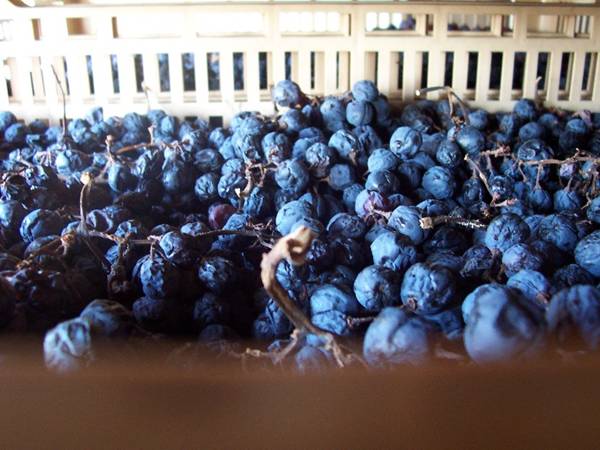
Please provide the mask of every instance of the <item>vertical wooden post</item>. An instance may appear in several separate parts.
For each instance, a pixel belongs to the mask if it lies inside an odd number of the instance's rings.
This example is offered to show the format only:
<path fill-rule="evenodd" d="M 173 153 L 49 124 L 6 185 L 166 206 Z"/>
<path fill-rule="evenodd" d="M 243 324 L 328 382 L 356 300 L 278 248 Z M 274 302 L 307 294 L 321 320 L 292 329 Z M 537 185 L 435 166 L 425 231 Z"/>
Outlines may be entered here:
<path fill-rule="evenodd" d="M 260 81 L 259 58 L 259 51 L 251 50 L 245 53 L 244 58 L 245 80 L 245 88 L 247 95 L 247 100 L 251 108 L 256 108 L 260 102 Z M 256 104 L 257 106 L 251 106 Z"/>
<path fill-rule="evenodd" d="M 489 89 L 489 83 L 491 71 L 491 52 L 487 50 L 483 50 L 478 53 L 478 66 L 476 82 L 475 101 L 480 102 L 486 102 Z"/>
<path fill-rule="evenodd" d="M 572 65 L 570 90 L 568 99 L 573 102 L 577 102 L 581 100 L 582 90 L 582 84 L 584 67 L 585 57 L 585 52 L 577 52 L 573 53 L 572 59 L 573 57 Z"/>
<path fill-rule="evenodd" d="M 537 71 L 537 64 L 539 56 L 537 51 L 527 51 L 526 56 L 523 79 L 523 97 L 532 99 L 535 98 L 537 89 L 536 79 Z"/>
<path fill-rule="evenodd" d="M 319 90 L 319 94 L 327 94 L 336 93 L 343 90 L 342 84 L 340 82 L 340 88 L 337 87 L 338 76 L 337 69 L 337 51 L 333 50 L 327 50 L 323 53 L 324 63 L 321 67 L 322 71 L 322 80 L 324 84 Z M 341 54 L 340 57 L 340 78 L 342 75 L 342 69 Z"/>
<path fill-rule="evenodd" d="M 182 54 L 179 52 L 169 52 L 169 70 L 170 92 L 171 103 L 180 106 L 183 102 L 183 97 L 184 93 L 183 86 Z"/>
<path fill-rule="evenodd" d="M 198 104 L 205 105 L 209 102 L 208 80 L 208 76 L 207 55 L 206 51 L 196 51 L 194 54 L 196 90 L 196 97 Z"/>

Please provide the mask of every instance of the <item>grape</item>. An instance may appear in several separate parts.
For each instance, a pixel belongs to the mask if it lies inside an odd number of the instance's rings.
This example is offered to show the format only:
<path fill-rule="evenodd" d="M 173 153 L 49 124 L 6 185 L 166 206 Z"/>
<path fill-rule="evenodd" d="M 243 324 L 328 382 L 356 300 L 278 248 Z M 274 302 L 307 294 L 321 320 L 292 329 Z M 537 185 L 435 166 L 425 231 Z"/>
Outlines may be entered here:
<path fill-rule="evenodd" d="M 308 97 L 294 81 L 284 79 L 270 90 L 278 115 L 270 117 L 254 111 L 240 111 L 218 128 L 201 118 L 178 118 L 166 108 L 109 117 L 101 107 L 93 107 L 85 117 L 69 117 L 66 130 L 39 120 L 26 124 L 6 110 L 0 114 L 0 327 L 10 332 L 47 332 L 44 353 L 48 366 L 59 371 L 82 368 L 103 357 L 98 342 L 121 339 L 119 347 L 137 351 L 137 342 L 175 337 L 228 355 L 238 340 L 256 338 L 267 352 L 285 349 L 299 317 L 287 316 L 294 305 L 317 328 L 362 344 L 365 361 L 374 366 L 424 362 L 451 349 L 480 364 L 535 355 L 548 341 L 552 350 L 595 351 L 600 333 L 596 302 L 600 277 L 600 177 L 600 114 L 584 111 L 573 114 L 544 107 L 528 99 L 517 99 L 511 111 L 493 113 L 480 109 L 450 107 L 446 98 L 419 100 L 395 107 L 371 80 L 358 80 L 344 96 Z M 275 265 L 273 278 L 281 288 L 276 296 L 262 285 L 261 261 L 281 236 L 307 228 L 315 237 L 304 256 Z M 314 372 L 336 364 L 332 343 L 313 329 L 310 335 L 295 334 L 298 346 L 289 348 L 285 359 L 300 372 Z M 221 72 L 216 58 L 209 62 L 212 84 Z M 241 58 L 235 57 L 236 87 L 241 88 Z M 190 53 L 181 57 L 185 69 L 195 66 Z M 159 54 L 161 72 L 167 67 L 166 54 Z M 186 69 L 183 84 L 193 86 Z M 291 303 L 279 305 L 284 292 Z"/>

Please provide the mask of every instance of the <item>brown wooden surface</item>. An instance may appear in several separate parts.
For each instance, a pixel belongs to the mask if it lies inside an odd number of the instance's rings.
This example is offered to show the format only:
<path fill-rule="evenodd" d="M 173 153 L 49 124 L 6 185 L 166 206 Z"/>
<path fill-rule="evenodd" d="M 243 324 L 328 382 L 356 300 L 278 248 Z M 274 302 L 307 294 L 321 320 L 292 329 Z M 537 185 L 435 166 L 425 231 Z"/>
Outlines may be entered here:
<path fill-rule="evenodd" d="M 4 365 L 0 373 L 0 449 L 167 449 L 368 449 L 401 448 L 477 449 L 556 448 L 575 449 L 600 447 L 600 359 L 570 365 L 542 362 L 522 364 L 518 366 L 481 368 L 471 367 L 427 366 L 385 372 L 354 370 L 307 376 L 296 376 L 283 372 L 254 371 L 246 373 L 235 367 L 205 365 L 186 370 L 153 362 L 115 365 L 88 370 L 73 376 L 51 376 L 38 365 L 26 360 Z"/>

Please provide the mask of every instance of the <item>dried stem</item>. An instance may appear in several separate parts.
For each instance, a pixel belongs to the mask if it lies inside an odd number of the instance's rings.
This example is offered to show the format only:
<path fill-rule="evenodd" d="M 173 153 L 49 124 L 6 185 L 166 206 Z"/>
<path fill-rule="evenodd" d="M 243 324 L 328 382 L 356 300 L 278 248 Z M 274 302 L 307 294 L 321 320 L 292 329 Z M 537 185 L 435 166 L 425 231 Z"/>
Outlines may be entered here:
<path fill-rule="evenodd" d="M 336 363 L 341 368 L 353 360 L 352 355 L 346 354 L 342 348 L 336 341 L 334 335 L 315 326 L 306 316 L 303 312 L 289 297 L 286 291 L 277 280 L 275 275 L 277 267 L 281 261 L 286 260 L 295 265 L 304 265 L 306 255 L 315 236 L 313 232 L 307 227 L 302 226 L 295 231 L 281 238 L 274 246 L 269 253 L 264 254 L 261 264 L 261 279 L 266 291 L 276 302 L 297 330 L 289 346 L 284 349 L 285 354 L 289 353 L 297 344 L 300 337 L 306 334 L 313 334 L 322 339 L 324 349 L 332 353 Z"/>
<path fill-rule="evenodd" d="M 288 296 L 286 292 L 277 280 L 275 275 L 277 267 L 281 261 L 286 260 L 295 265 L 302 265 L 305 261 L 305 257 L 314 237 L 313 231 L 306 227 L 300 227 L 298 230 L 280 239 L 269 253 L 265 254 L 261 263 L 261 279 L 266 290 L 277 302 L 283 311 L 297 329 L 304 329 L 310 332 L 319 333 L 321 330 L 314 326 L 310 321 Z"/>
<path fill-rule="evenodd" d="M 132 284 L 128 277 L 127 271 L 125 265 L 125 258 L 130 249 L 126 237 L 125 240 L 117 244 L 118 248 L 116 261 L 111 265 L 109 273 L 107 277 L 107 291 L 110 298 L 118 298 L 120 294 L 129 292 L 132 288 Z"/>
<path fill-rule="evenodd" d="M 143 148 L 148 147 L 155 146 L 158 144 L 152 143 L 141 143 L 139 144 L 132 145 L 124 147 L 122 147 L 113 154 L 120 155 L 124 153 L 137 150 Z"/>
<path fill-rule="evenodd" d="M 375 316 L 369 316 L 365 317 L 348 317 L 346 321 L 350 329 L 351 328 L 352 329 L 367 323 L 371 323 L 375 318 Z"/>
<path fill-rule="evenodd" d="M 480 155 L 488 157 L 503 157 L 512 155 L 510 147 L 503 145 L 502 145 L 495 149 L 496 150 L 491 150 L 480 152 Z"/>
<path fill-rule="evenodd" d="M 576 162 L 587 162 L 591 161 L 596 164 L 600 164 L 600 158 L 596 157 L 583 156 L 579 156 L 575 155 L 575 156 L 565 159 L 566 160 L 552 159 L 535 160 L 527 161 L 520 161 L 520 164 L 525 165 L 537 166 L 552 165 L 562 165 L 571 163 Z"/>
<path fill-rule="evenodd" d="M 467 154 L 464 159 L 465 159 L 473 171 L 478 177 L 482 182 L 486 188 L 486 189 L 492 198 L 495 196 L 491 189 L 486 175 L 483 172 L 479 166 L 475 161 L 471 159 L 469 155 Z"/>
<path fill-rule="evenodd" d="M 66 135 L 67 118 L 66 109 L 66 95 L 61 82 L 55 69 L 53 65 L 51 65 L 51 68 L 57 84 L 61 92 L 62 97 L 63 115 L 63 121 L 62 125 L 63 135 L 62 133 L 63 139 Z"/>
<path fill-rule="evenodd" d="M 93 177 L 89 172 L 85 172 L 81 178 L 83 185 L 80 195 L 80 222 L 78 227 L 78 231 L 86 245 L 108 274 L 110 271 L 110 265 L 102 253 L 96 247 L 89 238 L 89 231 L 87 227 L 87 221 L 86 203 L 87 197 L 94 181 Z"/>
<path fill-rule="evenodd" d="M 465 219 L 461 217 L 456 217 L 452 216 L 442 215 L 443 216 L 424 217 L 420 219 L 420 224 L 421 228 L 426 229 L 432 229 L 439 225 L 450 224 L 459 226 L 471 229 L 484 229 L 488 226 L 486 224 L 478 220 L 473 220 Z"/>
<path fill-rule="evenodd" d="M 467 106 L 460 96 L 458 96 L 451 86 L 435 86 L 415 90 L 418 97 L 423 93 L 438 91 L 445 91 L 448 98 L 449 107 L 450 109 L 449 114 L 451 117 L 454 115 L 454 111 L 453 102 L 456 101 L 459 105 L 463 114 L 463 118 L 466 124 L 470 123 L 469 122 L 468 114 L 467 110 Z"/>

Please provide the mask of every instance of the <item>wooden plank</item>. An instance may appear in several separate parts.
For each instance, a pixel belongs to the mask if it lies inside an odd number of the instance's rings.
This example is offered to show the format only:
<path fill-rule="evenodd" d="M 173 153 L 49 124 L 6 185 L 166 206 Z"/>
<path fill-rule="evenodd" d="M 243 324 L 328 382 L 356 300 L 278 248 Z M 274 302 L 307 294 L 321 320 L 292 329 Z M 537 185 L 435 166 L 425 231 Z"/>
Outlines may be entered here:
<path fill-rule="evenodd" d="M 299 70 L 299 65 L 298 52 L 296 51 L 291 51 L 290 54 L 290 66 L 291 80 L 298 82 Z"/>
<path fill-rule="evenodd" d="M 600 54 L 596 51 L 595 64 L 595 68 L 594 73 L 590 73 L 590 77 L 593 77 L 590 82 L 593 87 L 592 98 L 592 105 L 596 105 L 600 104 Z M 600 29 L 600 26 L 597 28 Z"/>
<path fill-rule="evenodd" d="M 102 105 L 106 103 L 110 97 L 114 96 L 114 89 L 112 77 L 112 68 L 110 55 L 97 53 L 92 54 L 92 66 L 94 83 L 95 97 L 95 103 Z"/>
<path fill-rule="evenodd" d="M 40 18 L 38 9 L 24 8 L 8 12 L 2 17 L 13 18 L 19 45 L 15 47 L 14 42 L 0 42 L 0 52 L 4 57 L 52 55 L 56 51 L 71 58 L 75 55 L 96 54 L 125 54 L 162 52 L 176 54 L 189 50 L 200 42 L 203 48 L 216 52 L 232 52 L 245 48 L 261 49 L 272 54 L 270 82 L 278 81 L 285 76 L 283 53 L 290 50 L 299 60 L 294 59 L 292 78 L 307 77 L 301 62 L 301 52 L 313 50 L 323 52 L 324 75 L 317 74 L 316 84 L 323 82 L 323 93 L 337 92 L 339 76 L 342 85 L 350 86 L 343 68 L 347 59 L 351 61 L 350 81 L 365 78 L 372 70 L 366 57 L 367 52 L 381 52 L 377 80 L 383 90 L 389 74 L 388 89 L 392 88 L 394 75 L 386 73 L 384 53 L 398 51 L 399 42 L 406 43 L 417 53 L 414 67 L 409 67 L 409 54 L 406 66 L 414 87 L 419 85 L 419 54 L 429 51 L 428 85 L 442 80 L 443 69 L 436 70 L 435 63 L 438 53 L 443 66 L 443 52 L 448 51 L 458 52 L 455 71 L 467 75 L 459 59 L 459 52 L 481 51 L 512 53 L 517 49 L 528 52 L 523 91 L 527 97 L 535 94 L 535 71 L 530 68 L 537 65 L 537 53 L 552 48 L 575 53 L 597 52 L 600 44 L 600 10 L 590 6 L 577 6 L 575 14 L 572 6 L 544 5 L 544 14 L 570 16 L 565 22 L 569 34 L 574 31 L 574 15 L 591 16 L 592 29 L 589 38 L 575 39 L 558 36 L 552 39 L 528 36 L 526 18 L 540 13 L 538 7 L 470 4 L 466 13 L 464 4 L 424 5 L 379 5 L 381 12 L 409 12 L 418 18 L 418 29 L 414 36 L 399 39 L 395 33 L 366 34 L 364 24 L 365 15 L 373 9 L 365 5 L 335 5 L 321 3 L 303 5 L 302 12 L 339 12 L 343 23 L 352 22 L 351 33 L 325 34 L 309 38 L 301 34 L 280 34 L 278 27 L 279 12 L 299 11 L 297 5 L 278 5 L 263 8 L 266 32 L 253 35 L 219 35 L 196 37 L 192 18 L 199 12 L 234 12 L 238 14 L 248 11 L 250 6 L 237 4 L 207 5 L 131 6 L 115 6 L 108 9 L 82 5 L 44 10 L 42 40 L 34 40 L 31 18 Z M 154 16 L 180 14 L 186 17 L 185 31 L 175 33 L 167 40 L 158 29 L 153 37 L 113 39 L 112 17 L 139 17 L 139 30 L 147 26 L 142 16 L 146 14 Z M 463 15 L 467 13 L 493 15 L 492 35 L 473 38 L 468 34 L 445 39 L 447 14 Z M 499 101 L 488 101 L 485 93 L 487 64 L 480 57 L 475 105 L 494 109 L 511 105 L 512 54 L 503 60 L 503 76 L 502 88 Z M 581 59 L 577 55 L 573 60 L 573 67 L 569 98 L 556 99 L 554 105 L 575 110 L 582 106 L 591 107 L 593 102 L 580 100 Z M 70 17 L 79 17 L 94 22 L 95 35 L 84 38 L 67 37 L 66 20 Z M 501 15 L 515 15 L 515 32 L 512 38 L 500 37 Z M 123 89 L 122 107 L 138 108 L 142 102 L 134 87 Z M 435 26 L 432 37 L 423 36 L 426 14 L 432 14 Z M 342 53 L 340 74 L 333 70 L 336 52 L 340 49 L 351 49 L 348 58 Z M 71 77 L 71 104 L 82 102 L 76 80 Z M 100 88 L 105 77 L 95 76 L 96 89 L 103 95 L 109 95 L 113 91 Z M 177 90 L 176 67 L 171 66 L 173 88 Z M 455 77 L 455 89 L 464 91 L 461 78 Z M 109 98 L 96 95 L 97 102 L 109 102 Z M 39 87 L 44 78 L 41 74 L 34 82 Z M 216 112 L 220 107 L 216 102 L 209 107 Z M 19 73 L 26 73 L 26 68 L 17 67 Z M 184 107 L 176 106 L 173 111 L 183 111 Z M 554 57 L 555 64 L 560 56 L 558 51 Z M 596 88 L 593 100 L 599 101 Z M 172 104 L 180 103 L 173 95 Z M 597 75 L 592 77 L 592 83 L 597 83 Z M 427 96 L 435 99 L 436 93 Z"/>
<path fill-rule="evenodd" d="M 89 85 L 86 62 L 86 57 L 83 55 L 67 55 L 66 58 L 70 92 L 70 103 L 76 104 L 83 102 L 84 99 L 89 96 L 90 92 Z"/>
<path fill-rule="evenodd" d="M 491 69 L 491 52 L 485 50 L 479 52 L 478 57 L 478 66 L 476 82 L 475 101 L 479 102 L 483 102 L 487 100 L 487 96 L 489 91 L 489 84 Z"/>
<path fill-rule="evenodd" d="M 272 58 L 273 82 L 276 83 L 281 80 L 285 79 L 285 65 L 284 52 L 281 50 L 274 50 L 272 53 Z"/>
<path fill-rule="evenodd" d="M 553 50 L 550 55 L 550 63 L 549 70 L 547 78 L 547 93 L 546 100 L 551 104 L 558 100 L 559 88 L 560 74 L 562 51 L 560 50 Z"/>
<path fill-rule="evenodd" d="M 208 103 L 209 96 L 208 85 L 207 51 L 197 51 L 194 53 L 196 92 L 196 98 L 198 103 L 203 105 Z"/>
<path fill-rule="evenodd" d="M 14 58 L 9 59 L 9 65 L 12 76 L 13 98 L 24 105 L 29 105 L 33 104 L 33 95 L 31 85 L 31 80 L 30 75 L 32 67 L 31 58 L 23 56 L 18 56 Z"/>
<path fill-rule="evenodd" d="M 183 102 L 183 77 L 182 58 L 182 54 L 178 52 L 169 52 L 169 69 L 170 91 L 170 96 L 171 102 L 178 105 Z"/>
<path fill-rule="evenodd" d="M 33 57 L 32 60 L 32 74 L 34 93 L 34 99 L 41 99 L 45 98 L 45 88 L 43 80 L 41 61 L 40 57 Z"/>
<path fill-rule="evenodd" d="M 152 107 L 158 106 L 158 98 L 161 92 L 160 87 L 159 65 L 158 60 L 158 54 L 155 52 L 144 52 L 142 55 L 143 79 L 143 87 L 147 88 L 148 90 L 147 94 Z"/>
<path fill-rule="evenodd" d="M 222 50 L 219 55 L 220 61 L 220 89 L 222 97 L 222 101 L 228 104 L 233 104 L 234 100 L 234 81 L 233 58 L 233 53 L 229 50 Z"/>
<path fill-rule="evenodd" d="M 391 76 L 392 72 L 391 57 L 391 53 L 388 51 L 378 51 L 378 56 L 377 84 L 379 91 L 385 94 L 385 95 L 389 95 L 391 88 Z"/>
<path fill-rule="evenodd" d="M 572 63 L 569 98 L 570 101 L 577 101 L 581 100 L 582 90 L 582 84 L 584 68 L 585 58 L 585 52 L 575 52 L 572 57 L 573 59 Z"/>
<path fill-rule="evenodd" d="M 133 55 L 125 53 L 119 53 L 117 56 L 118 60 L 119 80 L 119 86 L 120 92 L 118 96 L 120 104 L 129 104 L 133 103 L 133 97 L 137 94 L 134 62 Z"/>
<path fill-rule="evenodd" d="M 112 21 L 113 19 L 112 15 L 108 14 L 100 14 L 97 12 L 91 19 L 96 32 L 96 36 L 104 41 L 108 41 L 112 40 L 116 36 L 113 36 L 113 25 Z"/>
<path fill-rule="evenodd" d="M 326 50 L 323 55 L 324 61 L 322 77 L 324 84 L 322 89 L 319 89 L 319 93 L 324 93 L 329 94 L 338 92 L 339 90 L 337 86 L 337 52 L 333 50 Z M 341 67 L 340 68 L 340 77 L 341 75 Z M 341 60 L 339 65 L 341 66 Z"/>
<path fill-rule="evenodd" d="M 350 75 L 351 59 L 350 52 L 346 51 L 339 51 L 339 58 L 338 87 L 337 91 L 341 92 L 345 92 L 351 88 L 350 81 Z M 329 93 L 330 91 L 325 92 Z"/>
<path fill-rule="evenodd" d="M 0 70 L 2 70 L 0 78 L 0 105 L 4 105 L 7 109 L 9 106 L 9 100 L 8 89 L 6 81 L 4 76 L 4 72 L 6 67 L 6 61 L 4 58 L 0 58 Z"/>
<path fill-rule="evenodd" d="M 41 56 L 41 65 L 46 95 L 45 97 L 48 114 L 48 119 L 51 125 L 57 125 L 62 117 L 62 99 L 59 95 L 54 74 L 52 68 L 55 62 L 55 58 L 48 56 Z"/>
<path fill-rule="evenodd" d="M 311 51 L 304 49 L 298 50 L 298 83 L 301 89 L 307 92 L 312 91 L 311 82 Z"/>
<path fill-rule="evenodd" d="M 271 51 L 267 52 L 267 88 L 269 88 L 274 85 L 274 79 L 273 58 L 273 54 Z"/>
<path fill-rule="evenodd" d="M 526 58 L 524 70 L 523 81 L 523 97 L 532 99 L 536 97 L 537 91 L 536 77 L 537 73 L 538 51 L 526 51 Z"/>
<path fill-rule="evenodd" d="M 245 52 L 244 56 L 245 78 L 245 88 L 247 95 L 247 100 L 250 105 L 257 105 L 260 100 L 260 81 L 259 58 L 259 52 L 255 50 L 250 50 Z"/>
<path fill-rule="evenodd" d="M 366 55 L 364 51 L 351 51 L 350 66 L 350 86 L 361 80 L 365 78 L 367 60 Z"/>
<path fill-rule="evenodd" d="M 351 55 L 350 62 L 350 86 L 351 86 L 358 81 L 365 78 L 366 68 L 365 70 L 366 58 L 365 47 L 364 43 L 365 39 L 365 26 L 366 12 L 364 11 L 357 12 L 350 15 L 350 27 L 351 31 L 350 40 Z"/>
<path fill-rule="evenodd" d="M 416 72 L 417 70 L 416 65 L 417 59 L 417 55 L 415 51 L 407 48 L 408 49 L 404 49 L 404 60 L 403 83 L 402 97 L 403 101 L 409 101 L 414 99 L 416 88 L 417 90 L 416 77 Z"/>
<path fill-rule="evenodd" d="M 444 67 L 443 63 L 445 55 L 440 51 L 433 50 L 429 52 L 428 79 L 428 86 L 440 86 L 444 84 Z M 437 99 L 439 95 L 439 92 L 431 92 L 427 94 L 427 98 L 433 100 Z"/>
<path fill-rule="evenodd" d="M 406 448 L 423 449 L 446 448 L 505 449 L 596 448 L 600 435 L 597 419 L 600 391 L 597 387 L 600 369 L 597 356 L 567 364 L 551 360 L 540 362 L 524 361 L 490 367 L 454 364 L 423 364 L 417 367 L 408 365 L 388 370 L 361 370 L 354 368 L 302 376 L 283 370 L 256 370 L 243 372 L 239 364 L 219 365 L 203 358 L 189 366 L 148 363 L 138 355 L 128 364 L 108 364 L 67 376 L 56 376 L 42 370 L 39 356 L 31 353 L 26 363 L 4 365 L 1 376 L 3 391 L 0 412 L 0 420 L 11 425 L 11 432 L 3 436 L 4 447 L 16 450 L 54 448 L 69 450 L 81 447 L 81 441 L 74 440 L 75 430 L 85 435 L 85 449 L 126 448 L 163 449 L 200 447 L 250 450 L 281 447 L 284 442 L 295 448 L 355 449 Z M 259 405 L 249 414 L 248 405 Z"/>
<path fill-rule="evenodd" d="M 500 85 L 499 102 L 507 102 L 511 100 L 512 96 L 512 82 L 514 66 L 514 51 L 504 51 L 502 59 L 502 65 Z"/>
<path fill-rule="evenodd" d="M 464 95 L 467 87 L 468 63 L 468 52 L 461 50 L 454 51 L 453 73 L 452 86 L 455 91 L 460 95 Z M 406 67 L 410 67 L 405 60 L 405 71 Z"/>

